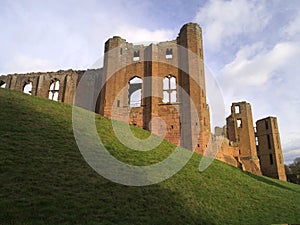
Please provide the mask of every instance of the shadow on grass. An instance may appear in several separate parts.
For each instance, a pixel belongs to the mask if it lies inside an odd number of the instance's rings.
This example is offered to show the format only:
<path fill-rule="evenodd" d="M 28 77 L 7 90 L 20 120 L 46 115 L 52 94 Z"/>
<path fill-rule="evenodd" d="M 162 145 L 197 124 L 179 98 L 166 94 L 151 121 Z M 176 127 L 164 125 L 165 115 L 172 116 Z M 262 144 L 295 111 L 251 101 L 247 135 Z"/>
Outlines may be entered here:
<path fill-rule="evenodd" d="M 256 180 L 267 184 L 270 185 L 280 188 L 284 189 L 298 193 L 300 193 L 300 192 L 293 189 L 280 184 L 271 180 L 271 179 L 263 177 L 264 176 L 260 176 L 249 172 L 245 172 L 245 174 Z"/>
<path fill-rule="evenodd" d="M 6 179 L 6 188 L 0 189 L 0 193 L 5 194 L 5 204 L 0 204 L 0 223 L 8 224 L 13 223 L 38 224 L 46 221 L 50 224 L 66 223 L 75 224 L 162 224 L 214 224 L 207 215 L 192 215 L 189 209 L 185 206 L 181 197 L 176 193 L 166 189 L 158 185 L 154 185 L 146 187 L 129 187 L 113 183 L 97 175 L 84 166 L 77 165 L 71 166 L 66 171 L 62 164 L 51 170 L 52 165 L 43 160 L 43 171 L 32 171 L 24 176 L 21 187 L 16 185 L 15 181 Z M 19 168 L 15 171 L 11 171 L 10 175 L 14 176 L 20 171 L 29 171 L 31 166 L 36 167 L 37 165 L 33 160 L 32 165 L 27 160 L 25 168 Z M 43 172 L 49 170 L 48 174 Z M 79 172 L 82 176 L 77 176 Z M 18 194 L 17 198 L 14 193 Z"/>
<path fill-rule="evenodd" d="M 0 178 L 1 182 L 0 187 L 0 224 L 125 224 L 212 224 L 213 219 L 201 212 L 194 213 L 186 206 L 182 197 L 177 193 L 165 188 L 161 184 L 144 187 L 129 187 L 110 182 L 97 174 L 87 165 L 77 148 L 73 135 L 70 114 L 71 110 L 63 111 L 65 106 L 44 101 L 40 106 L 38 98 L 31 102 L 29 98 L 22 96 L 14 99 L 13 92 L 11 99 L 6 99 L 6 106 L 10 102 L 14 102 L 11 107 L 6 107 L 6 111 L 0 113 L 6 120 L 0 121 L 0 134 L 7 134 L 0 148 L 0 161 L 1 169 Z M 54 113 L 56 108 L 61 114 Z M 43 108 L 39 112 L 36 108 Z"/>

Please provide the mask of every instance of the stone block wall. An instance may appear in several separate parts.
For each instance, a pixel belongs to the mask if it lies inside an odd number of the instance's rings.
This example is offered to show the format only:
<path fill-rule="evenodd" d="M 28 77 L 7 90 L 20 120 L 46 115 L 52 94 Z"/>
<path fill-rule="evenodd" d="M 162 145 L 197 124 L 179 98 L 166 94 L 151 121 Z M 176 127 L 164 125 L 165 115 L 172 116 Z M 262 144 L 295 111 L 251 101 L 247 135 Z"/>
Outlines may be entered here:
<path fill-rule="evenodd" d="M 164 137 L 171 142 L 196 151 L 201 154 L 206 147 L 210 136 L 210 121 L 209 110 L 206 100 L 205 82 L 203 56 L 202 35 L 201 29 L 198 24 L 189 23 L 183 26 L 176 40 L 157 43 L 148 46 L 140 45 L 134 45 L 117 36 L 112 37 L 105 43 L 104 72 L 103 78 L 105 81 L 105 86 L 99 97 L 99 107 L 98 111 L 104 116 L 125 121 L 129 118 L 129 123 L 135 124 L 156 134 Z M 129 82 L 136 77 L 142 80 L 141 94 L 142 92 L 140 109 L 135 109 L 129 105 L 129 99 L 131 95 Z M 170 87 L 166 92 L 164 85 L 164 79 L 175 79 L 177 87 L 172 91 Z M 164 102 L 164 95 L 168 92 L 176 94 L 175 100 Z M 165 135 L 160 122 L 156 120 L 158 118 L 162 119 L 166 125 Z"/>
<path fill-rule="evenodd" d="M 78 77 L 83 72 L 79 71 L 68 70 L 66 71 L 61 70 L 56 72 L 45 72 L 22 74 L 11 74 L 4 76 L 0 76 L 0 81 L 7 83 L 6 88 L 23 92 L 25 85 L 31 83 L 32 87 L 30 91 L 31 95 L 43 97 L 48 99 L 49 95 L 50 85 L 55 81 L 59 81 L 58 99 L 57 100 L 61 102 L 64 102 L 69 104 L 73 104 L 77 85 Z"/>

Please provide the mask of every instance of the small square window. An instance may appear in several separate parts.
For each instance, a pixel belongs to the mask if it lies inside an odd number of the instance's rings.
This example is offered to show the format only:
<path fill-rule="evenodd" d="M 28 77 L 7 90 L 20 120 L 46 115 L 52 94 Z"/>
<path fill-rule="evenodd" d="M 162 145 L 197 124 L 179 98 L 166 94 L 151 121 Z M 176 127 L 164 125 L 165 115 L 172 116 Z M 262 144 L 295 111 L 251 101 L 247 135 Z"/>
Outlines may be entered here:
<path fill-rule="evenodd" d="M 237 119 L 237 127 L 240 128 L 242 127 L 242 120 L 241 119 Z"/>
<path fill-rule="evenodd" d="M 139 61 L 140 59 L 140 51 L 138 50 L 136 51 L 134 51 L 133 60 L 134 61 Z"/>
<path fill-rule="evenodd" d="M 240 107 L 241 106 L 237 105 L 233 108 L 235 109 L 235 114 L 239 114 L 240 112 Z"/>
<path fill-rule="evenodd" d="M 170 48 L 166 49 L 166 59 L 172 59 L 173 57 L 172 49 L 168 49 Z"/>

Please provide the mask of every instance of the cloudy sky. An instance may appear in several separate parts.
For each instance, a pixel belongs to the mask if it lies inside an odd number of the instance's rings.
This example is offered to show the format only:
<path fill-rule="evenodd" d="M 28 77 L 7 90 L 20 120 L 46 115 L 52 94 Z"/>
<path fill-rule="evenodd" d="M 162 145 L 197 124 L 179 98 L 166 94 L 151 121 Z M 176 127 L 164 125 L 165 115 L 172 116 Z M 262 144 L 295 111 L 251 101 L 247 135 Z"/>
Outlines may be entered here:
<path fill-rule="evenodd" d="M 197 22 L 203 28 L 206 67 L 209 67 L 223 94 L 227 116 L 232 102 L 245 100 L 251 103 L 254 121 L 270 115 L 278 117 L 285 162 L 289 163 L 296 157 L 300 157 L 300 89 L 298 85 L 300 81 L 300 1 L 296 0 L 281 1 L 277 0 L 214 0 L 210 1 L 198 0 L 153 0 L 149 1 L 131 0 L 87 0 L 83 1 L 75 0 L 54 1 L 24 0 L 1 0 L 0 15 L 0 74 L 21 73 L 36 71 L 56 71 L 60 69 L 85 69 L 92 65 L 103 53 L 104 41 L 117 34 L 130 42 L 162 41 L 175 39 L 181 26 L 188 22 Z"/>

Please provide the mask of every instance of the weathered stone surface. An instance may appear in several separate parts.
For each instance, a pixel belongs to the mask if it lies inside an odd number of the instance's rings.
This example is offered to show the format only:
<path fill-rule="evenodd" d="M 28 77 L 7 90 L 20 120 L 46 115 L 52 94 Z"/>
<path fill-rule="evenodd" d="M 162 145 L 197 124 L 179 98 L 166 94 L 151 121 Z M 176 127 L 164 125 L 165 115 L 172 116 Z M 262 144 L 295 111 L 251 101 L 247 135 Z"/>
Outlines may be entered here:
<path fill-rule="evenodd" d="M 260 160 L 261 169 L 263 174 L 270 177 L 275 178 L 286 181 L 286 176 L 283 159 L 281 146 L 279 130 L 277 121 L 277 117 L 266 117 L 268 118 L 261 119 L 256 122 L 256 135 L 258 147 L 257 149 L 258 153 L 258 156 Z"/>
<path fill-rule="evenodd" d="M 134 45 L 117 36 L 108 39 L 105 44 L 105 51 L 103 68 L 83 71 L 70 70 L 53 72 L 20 74 L 12 74 L 5 76 L 0 76 L 0 86 L 14 90 L 23 91 L 26 84 L 32 84 L 31 95 L 49 98 L 49 94 L 56 92 L 58 101 L 70 104 L 74 104 L 76 93 L 87 89 L 95 89 L 101 92 L 94 91 L 84 97 L 76 96 L 82 102 L 80 106 L 101 114 L 107 117 L 127 122 L 148 130 L 175 144 L 180 145 L 201 154 L 205 151 L 208 146 L 219 150 L 216 158 L 229 164 L 247 171 L 280 179 L 286 180 L 280 143 L 278 127 L 276 118 L 271 117 L 257 121 L 257 132 L 259 151 L 257 155 L 255 134 L 250 103 L 243 102 L 233 103 L 231 107 L 231 114 L 226 120 L 226 127 L 216 128 L 215 135 L 211 137 L 210 116 L 209 107 L 206 101 L 206 94 L 202 37 L 202 31 L 198 24 L 188 23 L 182 27 L 177 38 L 173 40 L 147 46 L 141 45 Z M 141 90 L 140 99 L 136 105 L 131 105 L 131 95 Z M 59 81 L 59 87 L 55 90 L 51 90 L 51 83 Z M 266 138 L 269 134 L 272 149 L 268 148 Z M 85 82 L 82 90 L 77 86 L 80 80 Z M 266 122 L 270 123 L 270 129 L 266 130 L 262 127 Z M 133 84 L 129 82 L 137 78 L 141 83 Z M 270 154 L 272 154 L 274 164 L 270 165 Z M 169 82 L 167 90 L 163 82 Z M 85 73 L 88 79 L 81 79 Z M 175 79 L 177 86 L 173 86 Z"/>
<path fill-rule="evenodd" d="M 241 163 L 243 170 L 249 171 L 254 173 L 261 174 L 286 181 L 286 178 L 281 148 L 279 131 L 276 117 L 269 117 L 256 121 L 256 133 L 254 129 L 251 108 L 250 104 L 245 102 L 239 102 L 237 103 L 233 103 L 231 109 L 231 115 L 227 119 L 227 136 L 230 142 L 237 146 L 239 152 L 238 155 L 237 160 Z M 220 155 L 227 154 L 225 153 Z"/>
<path fill-rule="evenodd" d="M 201 29 L 198 24 L 190 23 L 182 27 L 177 39 L 147 46 L 139 45 L 134 45 L 119 37 L 110 38 L 105 44 L 104 75 L 105 87 L 100 96 L 99 113 L 105 116 L 114 118 L 134 124 L 163 137 L 169 141 L 200 153 L 204 151 L 210 137 L 210 125 L 209 110 L 206 100 L 203 54 L 202 38 Z M 143 80 L 142 89 L 142 101 L 140 109 L 134 109 L 129 106 L 129 81 L 135 77 L 139 77 Z M 176 91 L 176 101 L 167 103 L 163 102 L 163 78 L 174 77 L 177 85 L 187 93 L 187 98 L 183 99 L 183 95 L 177 87 Z M 166 123 L 166 133 L 162 128 L 162 124 L 154 119 L 158 117 Z M 195 106 L 194 111 L 191 107 L 191 100 Z M 125 92 L 121 95 L 118 94 L 125 88 Z M 119 107 L 112 107 L 117 103 Z M 200 80 L 197 84 L 194 79 Z M 128 110 L 130 112 L 128 121 Z"/>
<path fill-rule="evenodd" d="M 67 71 L 60 70 L 56 72 L 44 72 L 21 74 L 11 74 L 4 76 L 0 76 L 0 81 L 7 83 L 6 88 L 7 88 L 24 92 L 24 86 L 28 83 L 32 83 L 31 95 L 36 96 L 45 97 L 43 98 L 48 98 L 49 94 L 50 86 L 54 81 L 59 81 L 59 86 L 58 101 L 63 102 L 70 104 L 73 104 L 73 102 L 76 90 L 77 82 L 80 74 L 82 74 L 82 71 L 67 70 Z"/>

